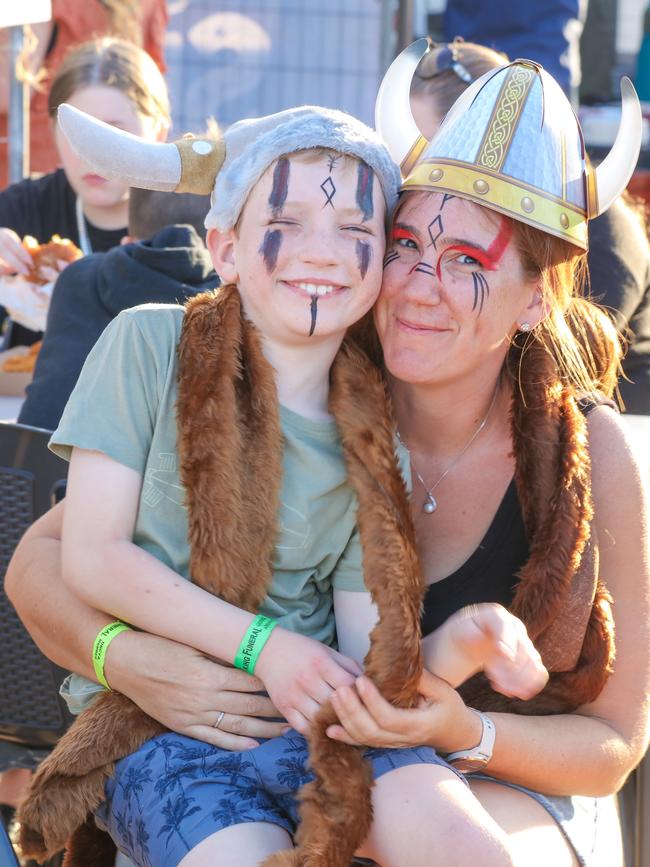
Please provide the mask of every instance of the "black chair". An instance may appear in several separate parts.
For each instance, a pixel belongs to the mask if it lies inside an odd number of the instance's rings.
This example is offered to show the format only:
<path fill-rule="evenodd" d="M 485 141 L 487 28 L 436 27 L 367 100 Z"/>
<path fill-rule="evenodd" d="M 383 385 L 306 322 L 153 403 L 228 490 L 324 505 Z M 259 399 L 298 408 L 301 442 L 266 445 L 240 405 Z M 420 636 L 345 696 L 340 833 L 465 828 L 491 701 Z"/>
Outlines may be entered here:
<path fill-rule="evenodd" d="M 49 431 L 18 424 L 0 422 L 0 771 L 13 767 L 35 768 L 66 730 L 72 719 L 58 693 L 60 683 L 67 673 L 46 659 L 29 636 L 4 592 L 4 580 L 9 561 L 21 537 L 34 521 L 64 496 L 67 464 L 48 450 Z M 0 822 L 0 867 L 19 863 L 8 858 L 4 851 L 13 851 L 2 823 Z"/>

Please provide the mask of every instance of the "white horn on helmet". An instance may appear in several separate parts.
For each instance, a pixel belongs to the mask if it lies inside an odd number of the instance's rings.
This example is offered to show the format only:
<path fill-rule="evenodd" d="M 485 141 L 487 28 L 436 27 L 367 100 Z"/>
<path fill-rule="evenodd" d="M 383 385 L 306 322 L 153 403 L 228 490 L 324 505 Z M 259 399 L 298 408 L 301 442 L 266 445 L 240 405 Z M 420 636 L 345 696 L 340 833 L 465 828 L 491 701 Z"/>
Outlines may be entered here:
<path fill-rule="evenodd" d="M 413 43 L 401 52 L 392 63 L 384 76 L 377 95 L 375 106 L 375 128 L 386 144 L 393 158 L 400 166 L 403 178 L 408 175 L 428 143 L 427 139 L 422 135 L 413 117 L 410 106 L 410 88 L 414 73 L 421 60 L 429 50 L 429 42 L 425 37 Z"/>
<path fill-rule="evenodd" d="M 174 143 L 152 142 L 105 123 L 67 104 L 62 104 L 58 110 L 58 125 L 74 152 L 103 177 L 122 182 L 130 186 L 167 192 L 187 192 L 207 194 L 212 191 L 217 173 L 223 161 L 225 151 L 223 142 L 186 137 Z"/>
<path fill-rule="evenodd" d="M 643 119 L 637 94 L 631 80 L 624 76 L 621 80 L 621 91 L 622 107 L 620 123 L 616 138 L 608 155 L 596 168 L 589 173 L 587 181 L 589 218 L 602 214 L 625 189 L 632 175 L 637 162 L 642 140 Z"/>

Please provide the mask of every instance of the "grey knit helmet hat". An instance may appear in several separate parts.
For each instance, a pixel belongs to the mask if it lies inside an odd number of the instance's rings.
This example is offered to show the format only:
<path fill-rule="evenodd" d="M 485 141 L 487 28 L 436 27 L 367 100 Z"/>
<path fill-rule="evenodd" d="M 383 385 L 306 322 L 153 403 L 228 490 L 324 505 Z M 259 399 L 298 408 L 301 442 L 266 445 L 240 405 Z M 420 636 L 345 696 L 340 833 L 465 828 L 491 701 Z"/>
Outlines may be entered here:
<path fill-rule="evenodd" d="M 389 213 L 395 205 L 400 182 L 399 170 L 379 136 L 363 122 L 341 111 L 315 106 L 302 106 L 259 118 L 239 121 L 230 127 L 216 140 L 187 136 L 173 143 L 150 142 L 104 123 L 69 105 L 63 103 L 58 109 L 58 123 L 63 134 L 76 154 L 102 176 L 135 187 L 165 191 L 188 192 L 211 195 L 211 207 L 205 221 L 206 227 L 225 231 L 236 224 L 250 191 L 268 167 L 280 156 L 317 147 L 328 148 L 364 161 L 375 173 L 380 183 Z"/>

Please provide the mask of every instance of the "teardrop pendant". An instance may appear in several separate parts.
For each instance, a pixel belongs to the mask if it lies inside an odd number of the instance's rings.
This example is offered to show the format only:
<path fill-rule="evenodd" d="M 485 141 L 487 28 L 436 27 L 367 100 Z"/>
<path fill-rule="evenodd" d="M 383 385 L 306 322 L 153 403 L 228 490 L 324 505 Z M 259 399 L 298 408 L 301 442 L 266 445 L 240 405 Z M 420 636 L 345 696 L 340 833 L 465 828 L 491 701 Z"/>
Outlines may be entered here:
<path fill-rule="evenodd" d="M 423 512 L 428 515 L 432 514 L 436 511 L 437 507 L 437 503 L 435 499 L 431 493 L 427 491 L 427 496 L 423 504 L 422 509 Z"/>

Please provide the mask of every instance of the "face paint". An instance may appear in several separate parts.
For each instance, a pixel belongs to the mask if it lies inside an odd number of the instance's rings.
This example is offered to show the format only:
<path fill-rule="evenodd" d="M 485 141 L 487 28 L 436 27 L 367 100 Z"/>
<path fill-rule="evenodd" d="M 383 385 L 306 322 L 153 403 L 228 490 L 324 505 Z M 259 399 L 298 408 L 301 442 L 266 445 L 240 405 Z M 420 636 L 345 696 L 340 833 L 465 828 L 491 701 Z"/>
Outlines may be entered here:
<path fill-rule="evenodd" d="M 439 214 L 427 227 L 430 240 L 430 246 L 434 246 L 434 249 L 437 249 L 436 242 L 443 233 L 444 230 L 441 216 Z"/>
<path fill-rule="evenodd" d="M 372 169 L 363 162 L 359 162 L 357 173 L 357 183 L 356 198 L 357 204 L 363 215 L 364 220 L 370 219 L 373 215 L 373 195 L 374 173 Z"/>
<path fill-rule="evenodd" d="M 268 200 L 273 216 L 276 217 L 280 214 L 287 198 L 290 168 L 290 161 L 283 157 L 278 160 L 274 169 L 273 176 L 273 180 L 271 192 Z"/>
<path fill-rule="evenodd" d="M 495 239 L 486 250 L 470 244 L 458 244 L 447 247 L 440 256 L 436 265 L 437 278 L 441 280 L 441 268 L 443 255 L 453 251 L 464 254 L 476 259 L 484 270 L 492 271 L 496 269 L 501 258 L 507 247 L 513 231 L 511 223 L 502 217 L 499 231 Z"/>
<path fill-rule="evenodd" d="M 455 198 L 456 197 L 450 194 L 445 193 L 444 192 L 442 201 L 439 210 L 442 211 L 446 202 Z"/>
<path fill-rule="evenodd" d="M 423 273 L 433 278 L 436 272 L 434 270 L 433 266 L 423 261 L 420 261 L 410 269 L 409 274 L 416 272 Z"/>
<path fill-rule="evenodd" d="M 311 321 L 310 328 L 308 336 L 312 336 L 315 330 L 316 325 L 318 296 L 314 295 L 311 299 L 310 304 L 310 309 Z"/>
<path fill-rule="evenodd" d="M 364 280 L 370 263 L 371 253 L 371 247 L 368 242 L 357 240 L 356 243 L 356 252 L 359 269 L 362 278 Z"/>
<path fill-rule="evenodd" d="M 279 229 L 275 230 L 266 230 L 260 249 L 263 258 L 267 272 L 271 273 L 275 267 L 282 238 L 282 232 Z"/>
<path fill-rule="evenodd" d="M 489 286 L 486 277 L 479 272 L 472 272 L 473 285 L 474 291 L 474 301 L 472 310 L 476 310 L 477 303 L 479 307 L 478 314 L 482 312 L 484 301 L 489 295 Z"/>
<path fill-rule="evenodd" d="M 399 258 L 399 254 L 396 250 L 392 250 L 384 256 L 383 265 L 384 269 L 390 264 L 394 261 Z"/>
<path fill-rule="evenodd" d="M 333 181 L 331 176 L 328 176 L 320 185 L 320 187 L 323 191 L 326 197 L 326 201 L 323 207 L 325 207 L 328 203 L 333 209 L 333 199 L 336 192 L 336 188 Z"/>

